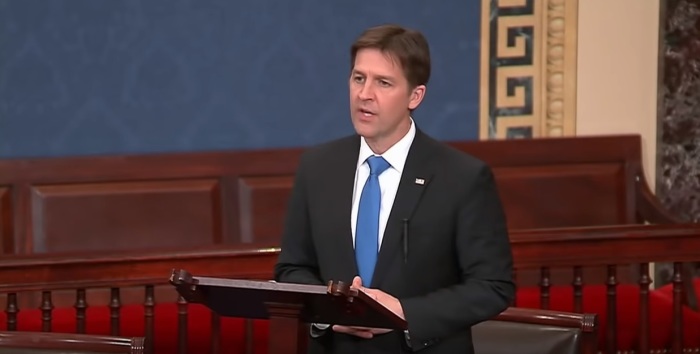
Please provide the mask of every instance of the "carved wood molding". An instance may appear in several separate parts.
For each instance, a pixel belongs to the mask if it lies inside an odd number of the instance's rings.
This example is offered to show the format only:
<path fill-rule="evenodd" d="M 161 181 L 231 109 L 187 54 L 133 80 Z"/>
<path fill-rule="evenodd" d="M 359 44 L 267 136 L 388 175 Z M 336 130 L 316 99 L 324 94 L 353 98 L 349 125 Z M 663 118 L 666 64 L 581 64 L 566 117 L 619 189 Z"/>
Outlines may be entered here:
<path fill-rule="evenodd" d="M 571 136 L 575 134 L 576 116 L 576 60 L 577 54 L 578 0 L 482 0 L 480 131 L 480 139 L 502 139 Z"/>

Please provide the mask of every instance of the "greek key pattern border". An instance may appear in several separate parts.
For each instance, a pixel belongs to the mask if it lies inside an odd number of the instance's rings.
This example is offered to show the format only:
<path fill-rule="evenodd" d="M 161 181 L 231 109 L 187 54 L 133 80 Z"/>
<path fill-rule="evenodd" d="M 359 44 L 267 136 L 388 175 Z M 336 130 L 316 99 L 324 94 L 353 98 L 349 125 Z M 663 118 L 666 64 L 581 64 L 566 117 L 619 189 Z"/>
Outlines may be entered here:
<path fill-rule="evenodd" d="M 482 0 L 480 123 L 480 139 L 505 139 L 570 136 L 575 134 L 576 114 L 576 64 L 578 0 Z"/>

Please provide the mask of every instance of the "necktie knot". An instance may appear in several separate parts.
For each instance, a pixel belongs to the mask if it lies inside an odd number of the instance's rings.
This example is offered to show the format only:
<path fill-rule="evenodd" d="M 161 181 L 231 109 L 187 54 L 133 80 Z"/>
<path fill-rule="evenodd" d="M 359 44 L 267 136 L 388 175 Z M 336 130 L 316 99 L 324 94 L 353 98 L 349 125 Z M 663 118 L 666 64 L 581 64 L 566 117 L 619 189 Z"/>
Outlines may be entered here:
<path fill-rule="evenodd" d="M 379 156 L 370 156 L 367 161 L 369 165 L 370 169 L 370 174 L 373 175 L 381 175 L 390 165 L 383 157 Z"/>

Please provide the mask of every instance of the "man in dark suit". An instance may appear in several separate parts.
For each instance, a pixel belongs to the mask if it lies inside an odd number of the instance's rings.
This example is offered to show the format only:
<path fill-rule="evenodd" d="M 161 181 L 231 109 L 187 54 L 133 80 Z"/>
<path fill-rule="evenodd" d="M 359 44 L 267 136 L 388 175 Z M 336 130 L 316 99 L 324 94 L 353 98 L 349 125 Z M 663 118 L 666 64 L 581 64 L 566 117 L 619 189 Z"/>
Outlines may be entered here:
<path fill-rule="evenodd" d="M 505 218 L 491 170 L 485 163 L 433 140 L 416 127 L 411 114 L 423 99 L 430 74 L 430 56 L 427 42 L 421 33 L 393 25 L 369 28 L 351 46 L 351 72 L 349 80 L 351 119 L 357 134 L 309 149 L 301 158 L 289 204 L 279 259 L 275 269 L 275 280 L 284 282 L 326 285 L 329 280 L 352 282 L 354 287 L 361 288 L 408 322 L 408 331 L 348 327 L 329 324 L 311 325 L 310 353 L 360 354 L 413 352 L 454 354 L 473 352 L 470 327 L 502 312 L 513 298 L 512 261 Z"/>

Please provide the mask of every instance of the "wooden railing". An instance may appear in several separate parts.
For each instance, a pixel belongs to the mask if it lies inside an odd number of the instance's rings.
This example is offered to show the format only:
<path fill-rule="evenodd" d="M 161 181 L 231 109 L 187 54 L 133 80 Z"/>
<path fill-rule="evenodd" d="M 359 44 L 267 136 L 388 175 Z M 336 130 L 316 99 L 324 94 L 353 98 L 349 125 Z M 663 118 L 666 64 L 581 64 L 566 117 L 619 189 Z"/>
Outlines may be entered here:
<path fill-rule="evenodd" d="M 0 353 L 21 353 L 44 354 L 69 353 L 114 354 L 144 354 L 144 337 L 127 338 L 123 337 L 74 334 L 52 333 L 41 333 L 4 331 L 0 333 Z"/>
<path fill-rule="evenodd" d="M 684 330 L 700 338 L 700 324 L 695 328 L 683 328 L 683 300 L 686 295 L 682 270 L 682 263 L 696 261 L 700 258 L 700 226 L 666 226 L 651 225 L 592 228 L 531 230 L 510 233 L 517 277 L 518 272 L 530 269 L 540 270 L 539 294 L 541 307 L 547 309 L 550 305 L 550 291 L 553 285 L 549 275 L 552 268 L 570 268 L 575 310 L 581 311 L 584 303 L 584 288 L 590 284 L 584 276 L 585 268 L 603 266 L 608 270 L 605 282 L 607 297 L 606 330 L 602 334 L 605 345 L 601 350 L 608 353 L 618 352 L 617 314 L 615 304 L 618 297 L 619 271 L 633 265 L 638 274 L 635 284 L 639 289 L 639 334 L 636 352 L 649 354 L 653 350 L 664 350 L 678 353 L 699 348 L 684 347 Z M 111 333 L 119 335 L 120 309 L 126 301 L 122 290 L 133 287 L 141 288 L 146 338 L 153 338 L 155 327 L 156 288 L 164 286 L 171 296 L 174 290 L 166 288 L 172 268 L 183 268 L 196 275 L 250 279 L 269 279 L 279 250 L 274 247 L 252 247 L 248 249 L 230 248 L 166 251 L 143 253 L 42 256 L 9 256 L 0 261 L 0 292 L 6 295 L 7 329 L 17 329 L 18 311 L 22 311 L 21 298 L 27 292 L 40 292 L 42 330 L 51 332 L 54 309 L 54 294 L 71 290 L 75 309 L 76 332 L 83 333 L 90 320 L 86 314 L 89 307 L 86 298 L 93 289 L 109 289 L 106 295 L 111 313 Z M 650 308 L 651 276 L 648 269 L 652 262 L 671 262 L 675 263 L 673 281 L 673 306 L 667 310 L 672 313 L 672 341 L 668 348 L 650 348 L 651 330 L 664 330 L 654 327 L 650 320 Z M 188 306 L 179 298 L 178 305 L 180 349 L 184 352 L 186 344 Z M 219 317 L 213 316 L 212 346 L 217 349 L 219 338 L 218 327 Z M 251 350 L 251 323 L 247 327 L 247 347 Z M 129 302 L 135 299 L 130 295 Z"/>
<path fill-rule="evenodd" d="M 700 259 L 700 225 L 630 225 L 625 226 L 549 229 L 520 231 L 512 234 L 511 240 L 517 269 L 541 269 L 540 300 L 543 309 L 549 308 L 549 292 L 551 285 L 549 277 L 550 269 L 554 267 L 569 267 L 572 273 L 571 284 L 573 291 L 574 312 L 582 311 L 584 283 L 583 269 L 590 267 L 607 267 L 607 279 L 605 283 L 607 289 L 606 312 L 605 352 L 614 354 L 617 350 L 618 334 L 616 330 L 618 319 L 616 308 L 617 299 L 618 271 L 621 267 L 636 266 L 640 300 L 639 315 L 639 341 L 637 349 L 638 353 L 650 353 L 649 340 L 651 336 L 650 305 L 649 298 L 651 281 L 650 264 L 656 262 L 674 262 L 673 281 L 672 332 L 671 349 L 673 353 L 681 353 L 683 348 L 683 305 L 687 296 L 685 283 L 689 283 L 692 279 L 683 279 L 684 262 L 694 262 Z M 693 330 L 696 336 L 700 337 L 700 322 Z"/>

